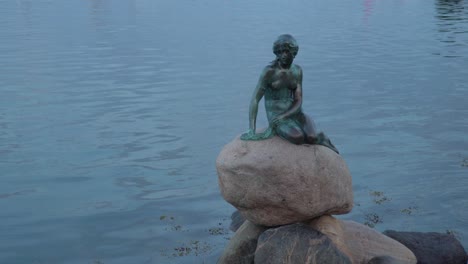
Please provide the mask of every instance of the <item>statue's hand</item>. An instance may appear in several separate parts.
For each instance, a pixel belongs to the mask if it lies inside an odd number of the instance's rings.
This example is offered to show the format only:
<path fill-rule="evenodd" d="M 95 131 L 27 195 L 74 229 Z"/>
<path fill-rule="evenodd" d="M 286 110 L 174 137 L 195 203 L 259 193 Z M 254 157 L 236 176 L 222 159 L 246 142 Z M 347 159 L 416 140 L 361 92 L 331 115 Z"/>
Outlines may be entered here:
<path fill-rule="evenodd" d="M 254 138 L 256 133 L 255 134 L 255 130 L 251 129 L 250 128 L 247 132 L 241 135 L 241 139 L 246 140 L 250 140 Z"/>
<path fill-rule="evenodd" d="M 275 126 L 278 126 L 281 121 L 284 120 L 285 117 L 281 115 L 280 115 L 276 116 L 276 117 L 272 119 L 271 123 Z"/>
<path fill-rule="evenodd" d="M 254 140 L 254 141 L 258 140 L 262 140 L 270 138 L 274 136 L 275 134 L 275 132 L 273 128 L 272 127 L 268 127 L 268 129 L 262 132 L 257 134 L 254 129 L 249 129 L 249 131 L 241 135 L 240 139 L 243 140 Z"/>

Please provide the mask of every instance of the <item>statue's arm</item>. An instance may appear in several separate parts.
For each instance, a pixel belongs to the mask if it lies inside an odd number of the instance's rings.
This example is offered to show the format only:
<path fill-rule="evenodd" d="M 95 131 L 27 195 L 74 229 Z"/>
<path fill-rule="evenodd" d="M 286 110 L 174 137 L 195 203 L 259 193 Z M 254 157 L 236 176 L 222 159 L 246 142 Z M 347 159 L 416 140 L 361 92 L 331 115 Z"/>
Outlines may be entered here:
<path fill-rule="evenodd" d="M 256 121 L 258 110 L 258 105 L 260 101 L 264 94 L 264 91 L 266 87 L 266 80 L 268 72 L 268 67 L 266 67 L 261 74 L 256 87 L 253 94 L 250 102 L 249 113 L 249 132 L 255 134 L 256 128 Z"/>

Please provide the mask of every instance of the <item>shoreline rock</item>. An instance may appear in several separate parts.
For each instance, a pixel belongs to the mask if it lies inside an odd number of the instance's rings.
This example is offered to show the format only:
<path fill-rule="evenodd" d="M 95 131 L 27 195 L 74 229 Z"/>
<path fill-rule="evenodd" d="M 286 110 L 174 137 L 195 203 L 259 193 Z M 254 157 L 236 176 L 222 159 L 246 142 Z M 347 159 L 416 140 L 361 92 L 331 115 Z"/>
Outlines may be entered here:
<path fill-rule="evenodd" d="M 452 235 L 433 232 L 402 232 L 391 230 L 387 230 L 382 233 L 400 242 L 410 249 L 416 256 L 419 264 L 466 264 L 468 260 L 468 256 L 465 250 L 459 241 Z"/>
<path fill-rule="evenodd" d="M 307 222 L 298 223 L 273 227 L 264 227 L 258 226 L 246 220 L 236 232 L 232 240 L 226 248 L 218 264 L 245 263 L 285 263 L 289 264 L 320 263 L 393 264 L 416 264 L 417 260 L 412 251 L 399 242 L 369 227 L 355 222 L 337 219 L 329 215 L 325 215 Z M 242 216 L 235 212 L 233 216 L 233 221 L 242 220 Z"/>

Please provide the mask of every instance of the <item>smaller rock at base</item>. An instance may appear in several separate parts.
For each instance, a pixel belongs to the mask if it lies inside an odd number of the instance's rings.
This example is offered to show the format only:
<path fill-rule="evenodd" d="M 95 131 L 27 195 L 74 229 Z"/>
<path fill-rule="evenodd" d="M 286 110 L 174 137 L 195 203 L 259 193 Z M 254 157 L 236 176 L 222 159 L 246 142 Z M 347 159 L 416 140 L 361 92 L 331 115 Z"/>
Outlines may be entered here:
<path fill-rule="evenodd" d="M 406 247 L 397 241 L 390 238 L 373 229 L 361 224 L 351 221 L 343 221 L 327 215 L 312 220 L 309 224 L 312 228 L 324 234 L 331 239 L 341 252 L 347 254 L 354 263 L 368 263 L 374 259 L 374 261 L 382 261 L 391 257 L 396 261 L 392 263 L 407 264 L 417 264 L 416 258 L 412 252 Z"/>
<path fill-rule="evenodd" d="M 386 230 L 384 234 L 398 241 L 410 249 L 416 256 L 419 264 L 466 264 L 468 260 L 467 254 L 460 242 L 452 235 L 440 233 L 432 232 L 425 233 L 421 232 L 401 232 L 390 230 Z"/>
<path fill-rule="evenodd" d="M 267 228 L 260 226 L 256 225 L 248 221 L 245 221 L 236 232 L 225 249 L 217 264 L 254 264 L 254 254 L 257 246 L 257 242 L 259 235 Z"/>
<path fill-rule="evenodd" d="M 311 264 L 350 264 L 352 263 L 348 257 L 337 249 L 330 239 L 321 233 L 304 224 L 298 223 L 269 229 L 260 235 L 255 255 L 255 263 L 284 264 L 306 263 Z"/>

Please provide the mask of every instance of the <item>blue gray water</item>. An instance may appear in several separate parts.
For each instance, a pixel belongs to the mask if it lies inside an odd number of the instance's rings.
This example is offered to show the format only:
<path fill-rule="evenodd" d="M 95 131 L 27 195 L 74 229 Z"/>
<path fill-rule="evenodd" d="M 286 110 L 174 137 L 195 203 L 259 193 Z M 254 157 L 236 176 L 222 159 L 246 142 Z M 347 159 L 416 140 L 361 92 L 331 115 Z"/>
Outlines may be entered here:
<path fill-rule="evenodd" d="M 304 111 L 312 116 L 320 129 L 326 132 L 340 150 L 352 173 L 356 205 L 352 213 L 342 218 L 374 224 L 376 229 L 454 232 L 468 248 L 468 39 L 468 0 L 361 0 L 357 1 L 323 0 L 268 1 L 170 0 L 1 0 L 0 12 L 0 263 L 214 263 L 232 234 L 228 231 L 229 215 L 235 210 L 220 197 L 214 161 L 222 147 L 247 128 L 248 103 L 260 71 L 273 57 L 270 45 L 279 34 L 292 33 L 301 46 L 296 61 L 304 70 Z M 265 111 L 260 109 L 259 126 L 266 126 Z"/>

